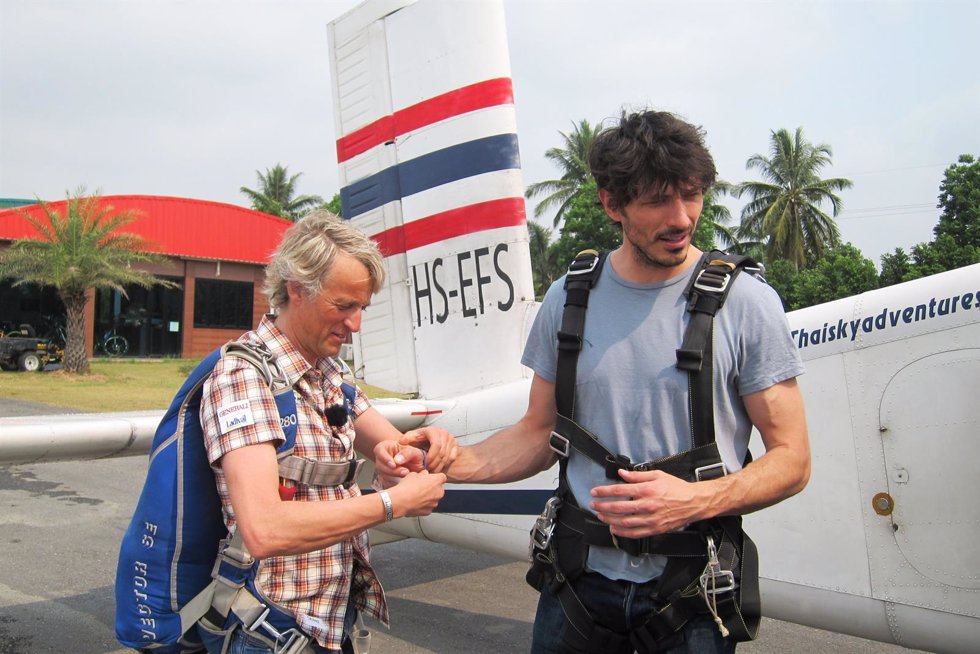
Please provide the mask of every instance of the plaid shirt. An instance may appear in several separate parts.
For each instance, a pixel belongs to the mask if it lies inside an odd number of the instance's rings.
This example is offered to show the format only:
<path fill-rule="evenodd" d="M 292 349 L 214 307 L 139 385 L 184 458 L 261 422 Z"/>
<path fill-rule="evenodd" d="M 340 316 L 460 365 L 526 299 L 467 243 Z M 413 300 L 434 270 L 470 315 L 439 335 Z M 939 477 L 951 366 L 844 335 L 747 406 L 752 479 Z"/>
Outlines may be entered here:
<path fill-rule="evenodd" d="M 299 624 L 327 649 L 340 651 L 346 610 L 349 597 L 356 608 L 388 624 L 388 611 L 383 591 L 370 562 L 367 531 L 326 549 L 298 555 L 270 557 L 260 562 L 255 584 L 263 595 L 288 613 L 295 615 Z M 226 480 L 219 459 L 233 449 L 266 442 L 280 445 L 284 438 L 273 396 L 260 373 L 249 363 L 237 357 L 225 357 L 220 360 L 204 387 L 200 413 L 208 456 L 213 468 L 227 526 L 231 529 L 236 522 Z M 312 367 L 276 327 L 271 316 L 265 316 L 256 330 L 242 337 L 255 336 L 271 350 L 296 395 L 298 426 L 294 455 L 325 461 L 346 461 L 353 458 L 354 431 L 351 422 L 341 428 L 328 426 L 325 416 L 326 407 L 343 403 L 341 365 L 331 359 L 322 358 Z M 221 434 L 217 419 L 218 408 L 247 399 L 254 422 Z M 338 487 L 299 487 L 293 501 L 330 501 L 347 499 L 361 495 L 356 483 L 349 489 Z M 354 415 L 359 415 L 371 405 L 359 388 L 354 406 Z"/>

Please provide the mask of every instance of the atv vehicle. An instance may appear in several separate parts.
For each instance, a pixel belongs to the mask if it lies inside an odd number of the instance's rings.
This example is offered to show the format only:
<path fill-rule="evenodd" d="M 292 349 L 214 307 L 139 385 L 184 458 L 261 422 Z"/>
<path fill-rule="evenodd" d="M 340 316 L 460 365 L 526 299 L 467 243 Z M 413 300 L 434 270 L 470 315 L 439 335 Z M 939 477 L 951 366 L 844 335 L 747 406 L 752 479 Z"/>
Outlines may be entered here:
<path fill-rule="evenodd" d="M 22 336 L 5 336 L 0 339 L 0 369 L 6 370 L 41 371 L 47 363 L 60 359 L 56 346 L 46 339 Z"/>

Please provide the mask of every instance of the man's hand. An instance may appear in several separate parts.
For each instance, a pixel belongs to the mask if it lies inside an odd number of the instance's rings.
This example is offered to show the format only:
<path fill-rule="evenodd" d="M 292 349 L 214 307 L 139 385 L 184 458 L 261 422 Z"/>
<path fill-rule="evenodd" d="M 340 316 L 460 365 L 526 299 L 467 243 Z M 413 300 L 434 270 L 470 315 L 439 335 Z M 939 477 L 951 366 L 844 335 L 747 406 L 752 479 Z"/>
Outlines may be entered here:
<path fill-rule="evenodd" d="M 410 517 L 430 515 L 444 495 L 443 486 L 446 480 L 446 475 L 441 473 L 431 473 L 424 471 L 420 473 L 413 472 L 409 473 L 394 486 L 389 489 L 395 517 L 412 516 Z"/>
<path fill-rule="evenodd" d="M 426 457 L 423 451 L 416 447 L 401 444 L 393 440 L 386 440 L 378 444 L 374 449 L 374 460 L 377 474 L 381 479 L 385 487 L 391 486 L 412 472 L 421 472 L 425 469 L 424 465 Z"/>
<path fill-rule="evenodd" d="M 398 440 L 401 445 L 413 446 L 426 451 L 425 468 L 431 472 L 443 472 L 456 460 L 459 450 L 459 446 L 454 436 L 445 429 L 434 427 L 427 427 L 407 432 Z"/>
<path fill-rule="evenodd" d="M 695 521 L 706 518 L 707 504 L 702 494 L 697 492 L 696 484 L 690 483 L 661 471 L 638 472 L 619 470 L 619 474 L 626 483 L 601 486 L 592 489 L 591 494 L 596 500 L 590 503 L 590 507 L 601 521 L 609 525 L 612 533 L 617 536 L 639 538 L 678 530 Z"/>

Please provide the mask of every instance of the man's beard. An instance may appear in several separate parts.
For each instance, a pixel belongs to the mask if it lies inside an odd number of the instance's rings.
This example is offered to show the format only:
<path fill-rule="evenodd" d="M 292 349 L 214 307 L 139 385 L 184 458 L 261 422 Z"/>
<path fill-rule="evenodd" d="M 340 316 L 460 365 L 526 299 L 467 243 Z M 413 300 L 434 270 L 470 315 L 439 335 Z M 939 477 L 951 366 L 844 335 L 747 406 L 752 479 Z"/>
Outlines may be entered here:
<path fill-rule="evenodd" d="M 631 241 L 630 243 L 635 261 L 639 264 L 646 267 L 655 269 L 672 268 L 678 266 L 686 261 L 691 244 L 690 241 L 683 247 L 677 251 L 669 252 L 662 256 L 653 256 L 635 243 Z M 687 231 L 674 231 L 663 235 L 672 236 L 690 233 Z"/>

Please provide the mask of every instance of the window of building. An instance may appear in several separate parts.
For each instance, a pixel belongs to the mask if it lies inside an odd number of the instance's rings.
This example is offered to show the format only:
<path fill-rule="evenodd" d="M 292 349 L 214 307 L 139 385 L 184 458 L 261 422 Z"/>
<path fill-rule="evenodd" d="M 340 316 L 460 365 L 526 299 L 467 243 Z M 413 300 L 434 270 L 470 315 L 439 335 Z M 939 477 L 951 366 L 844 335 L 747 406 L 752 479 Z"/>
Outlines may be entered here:
<path fill-rule="evenodd" d="M 194 327 L 209 328 L 248 329 L 252 328 L 254 284 L 250 282 L 229 281 L 198 278 L 195 283 L 194 312 Z"/>

